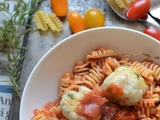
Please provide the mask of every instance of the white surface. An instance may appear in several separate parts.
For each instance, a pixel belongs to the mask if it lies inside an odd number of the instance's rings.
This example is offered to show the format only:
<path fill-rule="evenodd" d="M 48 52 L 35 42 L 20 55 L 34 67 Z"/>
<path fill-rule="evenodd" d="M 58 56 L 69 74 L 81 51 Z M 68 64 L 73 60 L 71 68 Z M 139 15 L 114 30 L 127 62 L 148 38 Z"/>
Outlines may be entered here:
<path fill-rule="evenodd" d="M 160 46 L 160 42 L 140 32 L 132 30 L 128 30 L 124 28 L 118 28 L 114 27 L 116 28 L 98 28 L 90 30 L 87 30 L 77 34 L 71 36 L 62 41 L 53 47 L 50 51 L 46 53 L 44 57 L 41 59 L 33 70 L 27 82 L 23 92 L 21 104 L 20 109 L 20 120 L 30 120 L 33 115 L 33 110 L 36 108 L 41 108 L 46 102 L 51 101 L 52 101 L 57 98 L 57 94 L 59 82 L 61 75 L 66 72 L 72 69 L 73 66 L 75 61 L 80 59 L 85 58 L 86 54 L 90 51 L 100 47 L 105 47 L 113 49 L 116 53 L 121 54 L 130 54 L 134 53 L 143 52 L 149 54 L 153 56 L 160 56 L 159 50 Z M 160 62 L 160 61 L 156 61 L 156 62 Z M 137 59 L 140 60 L 140 58 Z"/>

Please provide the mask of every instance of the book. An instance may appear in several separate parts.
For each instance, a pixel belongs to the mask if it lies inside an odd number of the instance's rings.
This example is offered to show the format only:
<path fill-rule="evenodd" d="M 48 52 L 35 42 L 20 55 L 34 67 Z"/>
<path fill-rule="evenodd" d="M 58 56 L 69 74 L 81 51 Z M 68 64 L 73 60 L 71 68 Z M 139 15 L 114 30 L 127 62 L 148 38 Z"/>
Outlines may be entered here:
<path fill-rule="evenodd" d="M 13 90 L 13 85 L 12 85 L 8 76 L 0 76 L 0 120 L 8 120 L 9 116 L 10 108 L 12 102 Z"/>

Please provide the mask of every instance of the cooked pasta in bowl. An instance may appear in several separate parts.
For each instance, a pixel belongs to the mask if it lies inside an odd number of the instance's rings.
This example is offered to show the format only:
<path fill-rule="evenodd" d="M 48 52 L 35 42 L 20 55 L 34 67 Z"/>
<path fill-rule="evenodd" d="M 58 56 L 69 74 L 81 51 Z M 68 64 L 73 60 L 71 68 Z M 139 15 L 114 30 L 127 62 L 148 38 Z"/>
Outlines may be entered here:
<path fill-rule="evenodd" d="M 140 32 L 126 28 L 112 27 L 107 27 L 103 28 L 96 28 L 87 30 L 73 35 L 65 39 L 50 50 L 40 60 L 33 70 L 27 81 L 22 97 L 20 109 L 20 120 L 138 120 L 146 119 L 151 120 L 156 120 L 160 119 L 160 58 L 160 54 L 159 50 L 160 46 L 160 42 L 153 38 Z"/>

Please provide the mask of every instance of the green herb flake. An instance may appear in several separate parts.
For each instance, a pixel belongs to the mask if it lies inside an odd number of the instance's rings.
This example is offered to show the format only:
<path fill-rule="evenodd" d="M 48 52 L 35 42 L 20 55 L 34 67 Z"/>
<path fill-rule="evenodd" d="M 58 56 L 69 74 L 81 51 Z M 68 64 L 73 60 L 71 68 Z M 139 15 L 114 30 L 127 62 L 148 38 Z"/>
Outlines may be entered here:
<path fill-rule="evenodd" d="M 134 72 L 139 79 L 140 75 L 138 73 Z"/>
<path fill-rule="evenodd" d="M 68 96 L 70 99 L 74 99 L 74 98 L 73 94 L 69 93 Z"/>

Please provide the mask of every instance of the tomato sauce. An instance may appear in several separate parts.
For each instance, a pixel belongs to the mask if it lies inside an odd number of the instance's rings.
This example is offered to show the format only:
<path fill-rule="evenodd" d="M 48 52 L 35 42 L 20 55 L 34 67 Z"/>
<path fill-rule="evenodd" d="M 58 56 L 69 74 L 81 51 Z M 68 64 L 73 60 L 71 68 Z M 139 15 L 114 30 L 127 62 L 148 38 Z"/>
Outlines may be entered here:
<path fill-rule="evenodd" d="M 111 103 L 108 102 L 104 104 L 101 109 L 101 119 L 99 120 L 112 120 L 112 119 L 116 113 L 120 111 L 121 110 L 119 106 L 112 103 Z"/>
<path fill-rule="evenodd" d="M 102 90 L 102 94 L 101 92 L 102 96 L 106 97 L 119 96 L 123 96 L 124 95 L 124 91 L 122 86 L 120 84 L 116 84 L 112 83 L 108 88 L 107 86 L 107 89 L 103 91 Z"/>
<path fill-rule="evenodd" d="M 128 108 L 125 108 L 117 113 L 114 118 L 114 120 L 136 120 L 137 116 L 136 118 L 136 113 L 132 110 L 127 107 Z"/>
<path fill-rule="evenodd" d="M 99 93 L 95 91 L 91 91 L 93 92 L 88 92 L 90 93 L 85 94 L 83 98 L 77 106 L 76 108 L 76 112 L 81 115 L 85 116 L 89 119 L 97 118 L 101 113 L 101 107 L 107 100 L 101 97 Z"/>

